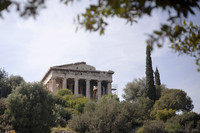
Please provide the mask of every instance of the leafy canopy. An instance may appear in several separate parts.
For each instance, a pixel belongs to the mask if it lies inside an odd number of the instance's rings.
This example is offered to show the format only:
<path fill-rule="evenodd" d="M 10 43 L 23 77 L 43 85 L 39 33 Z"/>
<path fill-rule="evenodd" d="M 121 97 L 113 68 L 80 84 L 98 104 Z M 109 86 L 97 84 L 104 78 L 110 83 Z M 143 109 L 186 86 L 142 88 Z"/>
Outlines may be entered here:
<path fill-rule="evenodd" d="M 164 120 L 162 121 L 167 122 L 165 121 L 173 116 L 175 116 L 175 114 L 176 110 L 168 109 L 164 109 L 162 110 L 158 110 L 156 115 L 156 119 L 160 120 Z"/>
<path fill-rule="evenodd" d="M 67 108 L 71 108 L 76 110 L 81 113 L 83 113 L 84 112 L 85 104 L 91 100 L 85 97 L 81 96 L 76 97 L 74 94 L 73 96 L 72 92 L 68 89 L 62 89 L 58 91 L 57 95 L 61 97 L 64 101 L 65 105 L 63 105 Z"/>
<path fill-rule="evenodd" d="M 191 98 L 188 96 L 187 96 L 186 92 L 182 91 L 184 90 L 174 89 L 166 89 L 162 90 L 160 99 L 155 102 L 152 113 L 156 114 L 158 110 L 168 109 L 172 109 L 178 111 L 191 111 L 193 108 L 193 106 Z"/>
<path fill-rule="evenodd" d="M 139 79 L 135 79 L 131 82 L 127 83 L 125 88 L 123 89 L 125 94 L 122 95 L 123 98 L 127 101 L 134 101 L 138 98 L 140 97 L 144 97 L 145 96 L 145 92 L 146 80 L 145 78 L 137 78 Z"/>
<path fill-rule="evenodd" d="M 17 88 L 15 87 L 18 87 L 21 83 L 25 82 L 23 78 L 20 76 L 16 76 L 14 75 L 8 76 L 8 74 L 4 69 L 0 69 L 0 98 L 4 97 L 5 99 L 12 91 L 13 90 Z"/>

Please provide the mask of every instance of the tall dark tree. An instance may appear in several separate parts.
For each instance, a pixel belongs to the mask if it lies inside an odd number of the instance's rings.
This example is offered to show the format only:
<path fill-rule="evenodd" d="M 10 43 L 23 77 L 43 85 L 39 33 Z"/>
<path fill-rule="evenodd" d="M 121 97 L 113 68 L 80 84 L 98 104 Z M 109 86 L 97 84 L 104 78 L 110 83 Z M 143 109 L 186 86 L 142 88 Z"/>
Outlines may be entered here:
<path fill-rule="evenodd" d="M 161 95 L 161 91 L 162 87 L 161 86 L 160 75 L 157 67 L 156 66 L 156 71 L 154 72 L 155 76 L 155 80 L 156 94 L 156 100 L 158 100 L 159 99 Z"/>
<path fill-rule="evenodd" d="M 156 85 L 160 86 L 161 84 L 159 71 L 158 70 L 156 66 L 156 71 L 154 72 L 155 76 L 155 85 Z"/>
<path fill-rule="evenodd" d="M 154 79 L 152 65 L 151 57 L 151 53 L 152 47 L 149 45 L 147 45 L 146 52 L 146 94 L 149 98 L 155 102 L 156 98 L 156 89 L 154 83 Z"/>

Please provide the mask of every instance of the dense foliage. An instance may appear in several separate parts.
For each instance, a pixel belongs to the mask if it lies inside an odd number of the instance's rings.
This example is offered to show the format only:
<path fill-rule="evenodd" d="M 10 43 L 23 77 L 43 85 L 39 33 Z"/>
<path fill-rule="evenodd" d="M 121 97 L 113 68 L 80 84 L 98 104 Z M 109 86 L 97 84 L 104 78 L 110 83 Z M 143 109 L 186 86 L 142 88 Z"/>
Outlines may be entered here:
<path fill-rule="evenodd" d="M 157 120 L 146 121 L 142 127 L 136 132 L 141 133 L 176 133 L 199 133 L 200 131 L 200 115 L 196 113 L 192 112 L 184 112 L 183 114 L 179 115 L 175 115 L 168 119 L 167 121 Z"/>
<path fill-rule="evenodd" d="M 63 105 L 67 108 L 69 108 L 74 109 L 80 113 L 83 113 L 84 111 L 85 105 L 90 99 L 87 98 L 82 96 L 76 97 L 78 96 L 73 95 L 71 91 L 67 89 L 62 89 L 58 91 L 57 95 L 58 95 L 63 99 L 65 104 Z"/>
<path fill-rule="evenodd" d="M 46 90 L 44 90 L 42 84 L 38 83 L 23 83 L 15 90 L 10 94 L 6 100 L 8 113 L 12 117 L 11 122 L 13 126 L 13 127 L 17 132 L 30 133 L 39 133 L 37 132 L 49 133 L 50 131 L 50 127 L 54 126 L 56 125 L 55 120 L 55 116 L 53 113 L 53 111 L 55 103 L 52 94 L 51 94 Z"/>
<path fill-rule="evenodd" d="M 167 122 L 165 121 L 173 116 L 175 116 L 175 114 L 176 110 L 168 109 L 167 110 L 166 108 L 162 110 L 158 110 L 156 114 L 156 119 L 161 120 L 163 120 L 165 122 Z"/>
<path fill-rule="evenodd" d="M 145 78 L 137 78 L 139 79 L 135 79 L 131 82 L 127 83 L 125 88 L 124 89 L 124 93 L 126 93 L 122 95 L 125 100 L 128 101 L 134 101 L 139 97 L 143 97 L 145 96 L 145 92 L 146 80 Z"/>
<path fill-rule="evenodd" d="M 122 96 L 125 100 L 129 102 L 133 102 L 137 100 L 137 99 L 141 97 L 145 97 L 147 95 L 145 95 L 146 79 L 144 78 L 137 78 L 139 79 L 135 79 L 131 82 L 128 82 L 123 90 L 124 90 L 124 94 Z M 163 84 L 159 85 L 158 87 L 158 85 L 154 86 L 156 87 L 156 100 L 158 100 L 159 99 L 161 95 L 161 91 L 164 89 L 166 89 L 166 86 Z"/>
<path fill-rule="evenodd" d="M 4 97 L 5 98 L 13 91 L 11 90 L 17 89 L 15 88 L 21 84 L 21 83 L 25 82 L 23 78 L 20 76 L 13 76 L 15 75 L 8 76 L 8 74 L 4 69 L 0 69 L 0 98 Z"/>
<path fill-rule="evenodd" d="M 136 123 L 133 118 L 134 113 L 132 111 L 132 107 L 127 104 L 120 103 L 117 99 L 111 96 L 104 96 L 95 106 L 91 107 L 91 105 L 89 106 L 85 106 L 91 108 L 92 109 L 86 109 L 87 111 L 82 114 L 83 115 L 73 117 L 70 123 L 70 127 L 73 129 L 78 132 L 97 132 L 112 133 L 131 132 L 131 131 L 133 127 Z"/>
<path fill-rule="evenodd" d="M 191 111 L 193 107 L 192 101 L 183 90 L 175 89 L 168 89 L 163 85 L 159 85 L 160 89 L 156 86 L 156 93 L 158 88 L 161 93 L 160 97 L 155 102 L 145 95 L 146 79 L 144 78 L 140 79 L 136 79 L 132 82 L 128 83 L 124 91 L 125 92 L 124 97 L 127 100 L 120 102 L 118 97 L 112 94 L 103 96 L 97 103 L 82 96 L 77 97 L 73 95 L 71 91 L 67 89 L 62 89 L 58 91 L 57 95 L 52 94 L 46 90 L 44 90 L 42 84 L 38 83 L 25 83 L 22 77 L 18 76 L 10 76 L 3 70 L 1 70 L 0 78 L 10 82 L 4 82 L 5 90 L 11 88 L 11 94 L 6 98 L 0 98 L 0 132 L 4 132 L 14 130 L 17 132 L 28 132 L 32 133 L 43 132 L 50 132 L 51 127 L 60 126 L 51 132 L 69 131 L 74 130 L 81 133 L 88 132 L 102 132 L 106 133 L 108 132 L 119 133 L 123 132 L 154 133 L 165 133 L 200 132 L 200 115 Z M 176 114 L 177 111 L 183 111 L 183 114 Z"/>
<path fill-rule="evenodd" d="M 191 98 L 188 96 L 187 96 L 186 92 L 182 91 L 184 90 L 174 89 L 164 89 L 161 94 L 161 96 L 159 100 L 158 99 L 154 105 L 153 110 L 154 114 L 155 113 L 159 110 L 166 109 L 173 109 L 177 111 L 191 111 L 193 108 L 193 106 Z"/>
<path fill-rule="evenodd" d="M 166 128 L 170 133 L 170 131 L 183 132 L 189 132 L 187 133 L 191 132 L 198 133 L 200 132 L 200 114 L 198 114 L 194 112 L 184 112 L 183 114 L 179 115 L 177 115 L 169 119 L 168 119 Z"/>
<path fill-rule="evenodd" d="M 165 130 L 165 125 L 163 121 L 160 121 L 155 120 L 151 121 L 145 121 L 144 125 L 138 130 L 138 133 L 166 133 Z"/>
<path fill-rule="evenodd" d="M 9 114 L 8 115 L 6 108 L 7 110 L 5 100 L 4 98 L 0 98 L 0 132 L 4 133 L 5 132 L 10 131 L 12 128 L 11 122 L 11 118 Z"/>

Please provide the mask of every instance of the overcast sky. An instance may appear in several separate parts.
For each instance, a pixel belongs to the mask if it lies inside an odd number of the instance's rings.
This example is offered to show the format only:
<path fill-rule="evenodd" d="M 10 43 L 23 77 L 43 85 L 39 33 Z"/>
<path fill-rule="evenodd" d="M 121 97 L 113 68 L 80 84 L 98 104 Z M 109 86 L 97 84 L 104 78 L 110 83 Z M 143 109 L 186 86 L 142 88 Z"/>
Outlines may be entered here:
<path fill-rule="evenodd" d="M 127 83 L 133 81 L 134 78 L 141 78 L 145 76 L 146 43 L 145 42 L 147 37 L 146 33 L 150 33 L 159 27 L 160 22 L 164 22 L 165 18 L 165 14 L 161 12 L 154 12 L 152 17 L 144 17 L 138 21 L 140 22 L 131 26 L 127 24 L 125 20 L 115 18 L 108 20 L 109 24 L 103 36 L 99 36 L 99 33 L 93 33 L 85 32 L 84 29 L 79 29 L 79 31 L 75 33 L 76 26 L 73 22 L 73 18 L 76 17 L 77 13 L 81 12 L 87 4 L 81 2 L 75 3 L 70 6 L 66 6 L 56 1 L 50 1 L 48 4 L 47 9 L 41 11 L 36 20 L 32 19 L 33 18 L 25 19 L 19 18 L 17 14 L 13 11 L 10 13 L 4 13 L 4 19 L 0 19 L 0 67 L 5 69 L 10 74 L 19 75 L 23 77 L 27 82 L 40 81 L 51 65 L 52 66 L 66 64 L 83 61 L 90 65 L 94 66 L 97 70 L 101 70 L 105 71 L 110 70 L 116 71 L 113 77 L 113 84 L 118 84 L 118 95 L 120 98 L 123 93 L 123 89 Z M 169 88 L 183 89 L 192 98 L 194 106 L 194 111 L 200 113 L 200 81 L 200 72 L 197 72 L 197 67 L 193 58 L 185 56 L 178 56 L 174 53 L 165 44 L 165 47 L 161 49 L 155 49 L 152 54 L 153 70 L 157 66 L 160 73 L 161 82 Z M 190 18 L 197 22 L 197 18 L 200 18 L 200 14 L 195 18 Z"/>

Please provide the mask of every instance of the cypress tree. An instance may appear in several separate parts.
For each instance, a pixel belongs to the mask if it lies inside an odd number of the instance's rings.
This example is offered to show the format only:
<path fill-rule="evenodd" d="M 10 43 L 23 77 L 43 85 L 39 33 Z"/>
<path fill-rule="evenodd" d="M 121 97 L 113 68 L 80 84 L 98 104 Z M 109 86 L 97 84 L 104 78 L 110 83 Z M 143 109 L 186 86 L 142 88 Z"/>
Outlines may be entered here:
<path fill-rule="evenodd" d="M 161 85 L 160 87 L 161 84 L 159 71 L 158 70 L 156 66 L 156 71 L 154 72 L 155 76 L 155 80 L 156 94 L 156 100 L 158 100 L 160 98 L 161 94 Z"/>
<path fill-rule="evenodd" d="M 147 45 L 146 52 L 146 94 L 149 98 L 155 102 L 156 98 L 156 89 L 154 83 L 154 78 L 153 73 L 154 75 L 152 67 L 151 54 L 152 47 L 149 45 Z"/>
<path fill-rule="evenodd" d="M 161 85 L 160 79 L 160 75 L 158 70 L 156 66 L 156 71 L 154 72 L 155 76 L 155 84 L 159 86 Z"/>

